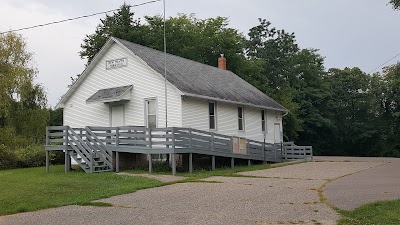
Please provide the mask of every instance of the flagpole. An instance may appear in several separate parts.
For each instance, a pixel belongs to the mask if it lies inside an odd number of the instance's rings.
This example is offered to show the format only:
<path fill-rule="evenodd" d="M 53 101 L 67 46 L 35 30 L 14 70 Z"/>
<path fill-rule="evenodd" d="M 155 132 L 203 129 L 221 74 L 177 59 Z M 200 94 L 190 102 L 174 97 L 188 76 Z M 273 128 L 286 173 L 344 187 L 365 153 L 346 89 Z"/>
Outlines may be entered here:
<path fill-rule="evenodd" d="M 163 33 L 164 32 L 163 36 L 164 38 L 164 77 L 165 85 L 164 83 L 165 93 L 165 121 L 166 125 L 164 126 L 168 127 L 168 122 L 167 107 L 168 103 L 167 105 L 167 61 L 166 44 L 166 13 L 165 0 L 163 0 L 163 9 L 164 29 Z"/>

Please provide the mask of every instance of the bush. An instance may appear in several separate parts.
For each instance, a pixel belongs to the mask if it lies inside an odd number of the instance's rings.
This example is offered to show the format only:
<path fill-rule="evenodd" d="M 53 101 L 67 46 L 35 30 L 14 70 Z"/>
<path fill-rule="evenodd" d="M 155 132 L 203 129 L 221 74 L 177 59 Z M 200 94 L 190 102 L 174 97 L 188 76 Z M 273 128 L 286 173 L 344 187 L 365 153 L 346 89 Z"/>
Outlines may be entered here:
<path fill-rule="evenodd" d="M 44 146 L 38 145 L 33 145 L 25 147 L 21 147 L 14 149 L 8 147 L 1 143 L 0 148 L 0 169 L 4 169 L 21 168 L 31 167 L 44 166 L 45 164 L 45 153 Z M 60 151 L 56 152 L 50 152 L 50 160 L 51 164 L 59 164 L 64 162 L 64 153 Z"/>
<path fill-rule="evenodd" d="M 0 169 L 2 169 L 15 168 L 16 166 L 15 158 L 13 152 L 8 147 L 3 144 L 0 144 Z"/>
<path fill-rule="evenodd" d="M 0 145 L 4 145 L 9 147 L 12 149 L 28 146 L 32 144 L 33 143 L 33 139 L 17 135 L 15 129 L 10 127 L 6 127 L 8 128 L 0 128 Z"/>
<path fill-rule="evenodd" d="M 17 134 L 14 128 L 6 127 L 8 128 L 0 128 L 0 169 L 8 169 L 17 168 L 34 167 L 41 166 L 45 165 L 45 153 L 44 146 L 36 143 L 34 139 L 28 137 L 22 136 Z M 50 152 L 50 160 L 52 164 L 59 164 L 64 162 L 64 153 L 60 151 L 55 152 Z"/>
<path fill-rule="evenodd" d="M 19 148 L 15 150 L 14 150 L 16 165 L 19 168 L 30 167 L 34 167 L 41 166 L 45 165 L 46 156 L 45 155 L 45 151 L 43 146 L 28 146 L 25 148 Z"/>

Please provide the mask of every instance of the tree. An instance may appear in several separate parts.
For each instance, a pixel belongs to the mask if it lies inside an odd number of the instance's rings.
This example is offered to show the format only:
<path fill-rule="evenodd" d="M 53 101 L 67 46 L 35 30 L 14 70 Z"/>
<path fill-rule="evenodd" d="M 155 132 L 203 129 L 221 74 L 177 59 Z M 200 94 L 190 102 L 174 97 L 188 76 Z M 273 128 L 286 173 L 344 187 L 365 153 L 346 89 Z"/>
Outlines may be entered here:
<path fill-rule="evenodd" d="M 400 0 L 390 0 L 389 4 L 393 4 L 392 5 L 395 10 L 399 10 L 400 8 Z"/>
<path fill-rule="evenodd" d="M 217 60 L 220 54 L 224 54 L 227 59 L 227 69 L 236 72 L 238 69 L 239 62 L 244 60 L 243 52 L 244 42 L 244 37 L 235 29 L 228 27 L 228 18 L 220 17 L 205 19 L 198 19 L 194 17 L 194 13 L 190 15 L 180 14 L 176 17 L 171 17 L 166 20 L 166 30 L 167 52 L 179 56 L 212 66 L 217 66 Z M 160 50 L 164 49 L 163 38 L 163 18 L 160 16 L 155 16 L 151 17 L 145 17 L 147 24 L 145 27 L 146 33 L 146 41 L 143 45 Z"/>
<path fill-rule="evenodd" d="M 371 76 L 365 73 L 358 68 L 351 68 L 339 69 L 331 68 L 328 73 L 328 77 L 333 100 L 329 110 L 333 112 L 332 119 L 335 124 L 334 131 L 331 138 L 332 146 L 336 144 L 336 149 L 331 149 L 331 154 L 362 156 L 379 156 L 380 146 L 380 138 L 381 132 L 379 126 L 378 113 L 375 106 L 376 102 L 374 98 L 374 94 L 372 90 L 373 86 L 373 80 Z"/>
<path fill-rule="evenodd" d="M 32 54 L 28 52 L 26 44 L 22 36 L 12 33 L 0 34 L 0 129 L 7 127 L 10 128 L 19 134 L 27 135 L 36 139 L 43 139 L 47 118 L 47 113 L 44 109 L 47 101 L 45 93 L 41 85 L 33 83 L 38 71 L 32 65 Z"/>
<path fill-rule="evenodd" d="M 296 42 L 294 33 L 288 33 L 284 30 L 280 30 L 271 26 L 270 22 L 263 19 L 259 19 L 260 24 L 250 29 L 246 52 L 249 60 L 260 62 L 262 69 L 258 69 L 251 74 L 249 81 L 258 88 L 278 101 L 290 110 L 289 114 L 284 117 L 284 125 L 285 135 L 292 140 L 301 140 L 300 143 L 309 144 L 315 141 L 316 136 L 320 133 L 320 128 L 329 126 L 330 122 L 325 116 L 325 105 L 329 96 L 327 86 L 323 80 L 325 73 L 323 64 L 324 60 L 317 52 L 317 50 L 309 49 L 300 49 Z"/>
<path fill-rule="evenodd" d="M 294 58 L 299 49 L 296 43 L 294 34 L 289 34 L 283 30 L 279 30 L 271 26 L 270 22 L 263 19 L 259 19 L 260 24 L 250 29 L 248 34 L 249 38 L 246 48 L 246 54 L 250 61 L 256 61 L 261 65 L 261 69 L 258 69 L 251 74 L 246 74 L 247 80 L 263 92 L 272 97 L 282 104 L 291 111 L 284 119 L 284 129 L 286 134 L 290 139 L 297 138 L 299 130 L 301 132 L 301 120 L 298 116 L 299 105 L 294 100 L 296 93 L 295 89 L 291 87 L 290 79 L 293 74 L 292 70 L 294 67 Z"/>
<path fill-rule="evenodd" d="M 380 104 L 383 110 L 381 114 L 381 121 L 385 128 L 383 132 L 385 141 L 382 155 L 396 157 L 400 157 L 400 63 L 396 64 L 385 68 L 384 69 L 381 79 L 382 81 L 381 90 L 380 88 L 382 94 L 380 100 Z"/>
<path fill-rule="evenodd" d="M 134 40 L 137 42 L 143 42 L 143 36 L 140 31 L 141 29 L 140 20 L 134 20 L 133 17 L 134 13 L 130 11 L 131 6 L 123 4 L 117 12 L 112 15 L 106 15 L 106 19 L 100 19 L 100 23 L 97 27 L 95 33 L 90 35 L 86 35 L 84 42 L 81 46 L 82 49 L 79 53 L 82 58 L 86 58 L 89 63 L 100 50 L 101 48 L 111 36 L 121 38 L 127 40 Z"/>
<path fill-rule="evenodd" d="M 231 71 L 235 72 L 239 69 L 238 65 L 244 60 L 243 52 L 244 38 L 236 29 L 229 28 L 227 18 L 221 17 L 212 18 L 203 20 L 195 18 L 193 14 L 190 15 L 180 14 L 176 17 L 171 17 L 166 20 L 166 30 L 167 52 L 179 56 L 197 61 L 209 65 L 216 66 L 219 55 L 223 54 L 228 58 L 227 67 Z M 134 13 L 130 11 L 130 6 L 126 5 L 122 5 L 120 9 L 112 15 L 107 15 L 105 19 L 102 19 L 94 34 L 87 35 L 84 42 L 81 46 L 82 50 L 80 54 L 82 58 L 86 58 L 90 61 L 106 42 L 108 38 L 112 36 L 136 43 L 162 51 L 164 50 L 164 40 L 163 36 L 164 26 L 163 18 L 160 16 L 145 16 L 145 24 L 141 24 L 140 20 L 133 19 Z"/>

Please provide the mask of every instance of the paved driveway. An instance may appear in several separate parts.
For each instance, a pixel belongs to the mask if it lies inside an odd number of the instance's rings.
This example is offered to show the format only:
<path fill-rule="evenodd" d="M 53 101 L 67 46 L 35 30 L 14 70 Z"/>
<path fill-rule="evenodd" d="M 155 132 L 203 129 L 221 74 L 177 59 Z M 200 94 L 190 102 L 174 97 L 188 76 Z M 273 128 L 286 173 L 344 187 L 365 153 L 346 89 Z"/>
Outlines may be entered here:
<path fill-rule="evenodd" d="M 208 183 L 183 183 L 138 191 L 134 193 L 112 197 L 100 201 L 112 203 L 114 207 L 69 206 L 7 216 L 0 217 L 0 224 L 91 224 L 296 224 L 333 224 L 341 217 L 326 204 L 320 202 L 317 189 L 330 180 L 339 181 L 345 178 L 373 170 L 388 165 L 388 161 L 370 160 L 362 161 L 355 159 L 348 163 L 349 159 L 341 160 L 322 158 L 318 160 L 326 160 L 335 162 L 311 162 L 292 165 L 271 169 L 240 173 L 249 177 L 213 177 L 205 179 Z M 341 191 L 328 185 L 326 189 L 334 193 Z M 335 193 L 333 197 L 341 195 Z"/>
<path fill-rule="evenodd" d="M 330 182 L 326 187 L 324 191 L 325 196 L 328 198 L 330 204 L 342 209 L 351 210 L 365 204 L 381 200 L 385 200 L 400 199 L 400 158 L 362 158 L 340 157 L 316 157 L 317 160 L 340 161 L 358 161 L 383 163 L 381 165 Z"/>

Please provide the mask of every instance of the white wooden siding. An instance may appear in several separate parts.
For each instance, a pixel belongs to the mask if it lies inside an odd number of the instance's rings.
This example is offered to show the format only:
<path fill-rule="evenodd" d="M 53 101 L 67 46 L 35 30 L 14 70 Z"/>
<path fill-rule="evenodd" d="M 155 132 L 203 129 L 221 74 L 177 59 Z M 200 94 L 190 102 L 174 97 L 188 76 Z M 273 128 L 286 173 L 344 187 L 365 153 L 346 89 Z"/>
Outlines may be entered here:
<path fill-rule="evenodd" d="M 131 100 L 125 104 L 125 125 L 145 126 L 144 105 L 145 99 L 152 98 L 156 98 L 158 106 L 157 117 L 158 127 L 165 127 L 165 108 L 164 81 L 163 77 L 155 72 L 139 59 L 118 44 L 114 43 L 101 59 L 98 63 L 72 95 L 65 104 L 64 111 L 64 125 L 68 125 L 72 127 L 97 126 L 110 126 L 110 111 L 109 104 L 99 103 L 91 103 L 87 104 L 86 100 L 98 90 L 108 88 L 133 84 Z M 171 85 L 167 84 L 168 102 L 168 126 L 182 126 L 181 109 L 181 92 Z M 124 58 L 128 59 L 128 66 L 115 69 L 110 69 L 106 70 L 106 61 L 114 59 Z"/>
<path fill-rule="evenodd" d="M 261 126 L 261 109 L 254 107 L 244 106 L 244 119 L 245 131 L 238 131 L 238 105 L 229 103 L 217 102 L 216 108 L 217 110 L 216 116 L 217 120 L 217 129 L 215 132 L 223 134 L 244 137 L 259 141 L 263 141 L 264 137 Z M 197 129 L 209 131 L 208 105 L 208 101 L 206 100 L 191 98 L 182 101 L 182 127 L 191 127 Z M 266 118 L 267 122 L 266 129 L 267 129 L 266 136 L 266 143 L 274 143 L 274 124 L 277 123 L 281 124 L 281 130 L 282 128 L 282 117 L 280 112 L 270 110 L 266 110 Z"/>

